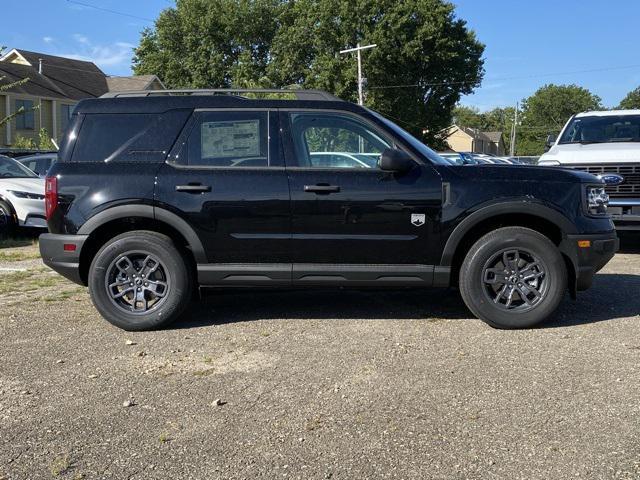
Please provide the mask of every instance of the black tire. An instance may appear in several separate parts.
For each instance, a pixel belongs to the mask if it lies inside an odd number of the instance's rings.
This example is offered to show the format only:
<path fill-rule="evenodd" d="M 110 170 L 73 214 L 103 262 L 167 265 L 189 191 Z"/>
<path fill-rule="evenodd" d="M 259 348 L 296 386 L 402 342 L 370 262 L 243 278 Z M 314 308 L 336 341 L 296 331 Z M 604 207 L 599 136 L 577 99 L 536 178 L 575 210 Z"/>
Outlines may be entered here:
<path fill-rule="evenodd" d="M 117 327 L 129 331 L 139 331 L 157 329 L 168 325 L 173 322 L 182 314 L 189 304 L 192 296 L 193 284 L 192 276 L 186 259 L 167 236 L 149 231 L 135 231 L 120 235 L 107 242 L 96 254 L 90 266 L 88 281 L 91 298 L 96 308 L 105 319 Z"/>
<path fill-rule="evenodd" d="M 0 200 L 0 238 L 7 237 L 13 234 L 17 227 L 13 210 L 10 205 L 6 202 Z"/>
<path fill-rule="evenodd" d="M 471 247 L 460 269 L 459 284 L 463 300 L 472 313 L 494 328 L 508 329 L 527 328 L 542 322 L 555 311 L 565 294 L 567 287 L 567 273 L 565 263 L 556 245 L 545 236 L 531 229 L 520 227 L 504 227 L 491 232 L 482 237 Z"/>

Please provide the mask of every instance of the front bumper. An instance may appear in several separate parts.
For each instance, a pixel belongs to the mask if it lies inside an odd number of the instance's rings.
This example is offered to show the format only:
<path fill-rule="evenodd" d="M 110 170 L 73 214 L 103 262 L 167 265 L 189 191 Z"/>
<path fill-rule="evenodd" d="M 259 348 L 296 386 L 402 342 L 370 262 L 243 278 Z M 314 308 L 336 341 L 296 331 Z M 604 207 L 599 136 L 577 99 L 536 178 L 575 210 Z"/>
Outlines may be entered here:
<path fill-rule="evenodd" d="M 80 257 L 82 248 L 88 236 L 86 235 L 64 235 L 47 233 L 40 235 L 39 240 L 40 253 L 44 263 L 58 273 L 77 284 L 86 285 L 80 273 Z"/>
<path fill-rule="evenodd" d="M 47 225 L 45 215 L 45 206 L 44 199 L 27 199 L 14 196 L 8 195 L 9 200 L 13 206 L 18 220 L 18 226 L 22 227 L 39 228 L 47 228 Z"/>
<path fill-rule="evenodd" d="M 575 274 L 575 285 L 572 286 L 571 292 L 582 291 L 590 288 L 594 275 L 608 263 L 619 248 L 619 240 L 615 231 L 604 234 L 568 235 L 560 244 L 560 249 L 563 254 L 570 259 L 573 265 Z M 589 246 L 584 246 L 587 241 Z"/>
<path fill-rule="evenodd" d="M 611 216 L 617 230 L 640 230 L 640 200 L 632 198 L 611 198 L 609 202 L 608 212 Z"/>

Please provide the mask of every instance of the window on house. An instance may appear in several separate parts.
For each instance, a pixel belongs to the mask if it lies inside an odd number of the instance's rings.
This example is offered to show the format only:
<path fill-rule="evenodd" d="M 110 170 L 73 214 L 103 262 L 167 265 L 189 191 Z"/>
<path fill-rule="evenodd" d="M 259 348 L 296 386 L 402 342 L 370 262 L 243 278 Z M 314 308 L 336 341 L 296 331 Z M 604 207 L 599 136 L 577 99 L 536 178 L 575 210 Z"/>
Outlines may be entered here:
<path fill-rule="evenodd" d="M 15 111 L 18 112 L 22 111 L 24 113 L 20 113 L 15 117 L 16 121 L 16 129 L 21 130 L 34 130 L 35 128 L 34 102 L 31 100 L 15 100 Z"/>
<path fill-rule="evenodd" d="M 68 105 L 62 104 L 61 107 L 61 130 L 62 132 L 66 131 L 68 125 L 72 115 L 74 106 L 72 105 Z"/>

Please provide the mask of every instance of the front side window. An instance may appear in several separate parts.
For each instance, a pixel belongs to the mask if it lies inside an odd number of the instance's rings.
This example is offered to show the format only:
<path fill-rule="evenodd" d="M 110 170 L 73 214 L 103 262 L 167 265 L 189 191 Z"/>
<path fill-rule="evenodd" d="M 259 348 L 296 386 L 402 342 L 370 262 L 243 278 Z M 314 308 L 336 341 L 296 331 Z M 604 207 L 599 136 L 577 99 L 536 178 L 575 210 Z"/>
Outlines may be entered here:
<path fill-rule="evenodd" d="M 640 142 L 640 115 L 596 115 L 592 116 L 584 116 L 574 118 L 563 133 L 558 144 L 583 143 L 581 144 L 597 143 L 634 142 Z"/>
<path fill-rule="evenodd" d="M 333 168 L 376 169 L 381 154 L 384 150 L 391 147 L 391 142 L 384 138 L 368 125 L 348 115 L 336 113 L 290 113 L 291 129 L 298 166 L 310 168 Z"/>
<path fill-rule="evenodd" d="M 15 100 L 15 111 L 19 114 L 15 117 L 16 119 L 16 128 L 19 130 L 34 130 L 35 126 L 34 103 L 30 100 Z"/>
<path fill-rule="evenodd" d="M 187 166 L 206 167 L 266 167 L 270 165 L 269 150 L 269 128 L 268 111 L 217 111 L 215 112 L 201 112 L 197 114 L 195 122 L 181 152 L 176 158 L 176 163 Z"/>

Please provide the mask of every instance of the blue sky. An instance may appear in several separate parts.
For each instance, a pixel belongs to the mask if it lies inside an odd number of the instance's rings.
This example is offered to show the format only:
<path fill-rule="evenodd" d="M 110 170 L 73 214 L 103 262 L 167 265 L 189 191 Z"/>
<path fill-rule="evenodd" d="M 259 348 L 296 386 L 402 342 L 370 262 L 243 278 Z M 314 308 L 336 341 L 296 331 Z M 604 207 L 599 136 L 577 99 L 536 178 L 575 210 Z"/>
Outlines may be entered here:
<path fill-rule="evenodd" d="M 599 0 L 452 0 L 457 6 L 458 16 L 466 20 L 486 47 L 485 79 L 481 87 L 472 95 L 463 98 L 461 103 L 485 110 L 498 106 L 511 105 L 534 92 L 538 87 L 546 83 L 576 83 L 601 96 L 606 106 L 615 106 L 628 91 L 640 85 L 640 55 L 636 55 L 640 14 L 640 0 L 603 1 Z M 169 0 L 77 0 L 81 2 L 133 15 L 129 17 L 90 8 L 65 0 L 4 0 L 4 13 L 9 19 L 28 18 L 28 22 L 7 21 L 0 32 L 0 45 L 95 61 L 107 73 L 113 75 L 129 75 L 132 49 L 138 42 L 142 28 L 153 24 L 143 19 L 154 19 L 162 9 L 174 4 Z"/>

